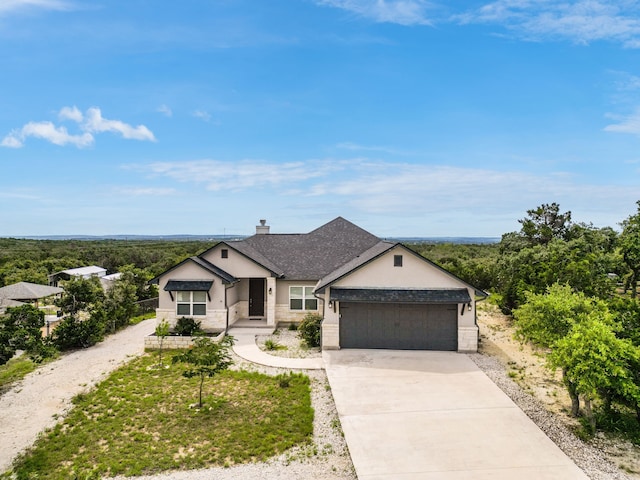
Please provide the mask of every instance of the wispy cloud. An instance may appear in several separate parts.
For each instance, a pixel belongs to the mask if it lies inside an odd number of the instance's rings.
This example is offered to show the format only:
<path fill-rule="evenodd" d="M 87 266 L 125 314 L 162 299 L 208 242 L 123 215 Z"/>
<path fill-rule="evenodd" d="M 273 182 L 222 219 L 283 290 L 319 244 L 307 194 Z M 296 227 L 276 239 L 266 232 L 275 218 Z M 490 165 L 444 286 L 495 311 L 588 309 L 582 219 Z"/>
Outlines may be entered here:
<path fill-rule="evenodd" d="M 295 198 L 296 204 L 307 199 L 309 203 L 339 205 L 371 214 L 387 214 L 405 216 L 410 212 L 420 211 L 420 215 L 442 215 L 442 211 L 453 212 L 504 212 L 506 204 L 515 212 L 523 212 L 535 205 L 552 200 L 574 206 L 584 205 L 584 210 L 592 209 L 594 199 L 603 208 L 614 208 L 616 202 L 633 203 L 637 193 L 633 188 L 589 185 L 581 183 L 574 176 L 558 172 L 545 175 L 536 175 L 524 172 L 454 167 L 447 166 L 375 161 L 362 157 L 345 160 L 328 159 L 283 163 L 248 160 L 240 162 L 205 160 L 181 162 L 161 162 L 131 167 L 147 174 L 168 177 L 177 182 L 199 185 L 210 191 L 232 193 L 261 190 L 275 198 Z"/>
<path fill-rule="evenodd" d="M 198 118 L 208 123 L 211 119 L 211 115 L 207 112 L 202 110 L 197 110 L 193 112 L 192 111 L 192 116 L 196 118 Z"/>
<path fill-rule="evenodd" d="M 304 162 L 293 162 L 278 164 L 256 160 L 247 160 L 236 162 L 227 162 L 207 159 L 183 162 L 158 162 L 143 166 L 144 170 L 153 174 L 168 177 L 179 182 L 193 182 L 205 184 L 208 190 L 217 191 L 228 189 L 232 191 L 238 191 L 255 188 L 280 186 L 324 176 L 334 167 L 330 165 L 322 165 L 322 161 L 317 165 L 310 166 Z"/>
<path fill-rule="evenodd" d="M 386 153 L 396 155 L 409 155 L 412 153 L 405 151 L 401 150 L 390 147 L 382 146 L 371 146 L 363 145 L 352 142 L 342 142 L 336 145 L 337 148 L 352 151 L 377 152 Z"/>
<path fill-rule="evenodd" d="M 30 122 L 6 135 L 0 143 L 1 146 L 12 148 L 22 148 L 29 137 L 42 139 L 59 146 L 74 145 L 79 148 L 83 148 L 93 145 L 95 139 L 94 134 L 109 132 L 116 133 L 127 139 L 150 141 L 157 141 L 152 133 L 145 125 L 132 126 L 119 120 L 111 120 L 103 118 L 100 108 L 95 107 L 89 108 L 84 115 L 76 106 L 71 107 L 63 107 L 58 114 L 58 118 L 62 121 L 68 120 L 77 123 L 82 133 L 72 134 L 63 126 L 57 126 L 50 121 Z"/>
<path fill-rule="evenodd" d="M 16 12 L 22 11 L 30 8 L 37 9 L 63 11 L 73 10 L 74 6 L 71 2 L 60 0 L 2 0 L 0 3 L 0 16 L 7 15 Z"/>
<path fill-rule="evenodd" d="M 404 25 L 428 25 L 431 23 L 426 13 L 429 3 L 423 0 L 316 0 L 316 4 L 342 9 L 350 12 L 356 15 L 381 23 L 392 23 Z"/>
<path fill-rule="evenodd" d="M 172 109 L 166 105 L 164 104 L 157 108 L 157 112 L 161 113 L 167 117 L 172 117 L 173 113 Z"/>
<path fill-rule="evenodd" d="M 145 187 L 131 187 L 123 186 L 115 188 L 115 192 L 119 195 L 124 196 L 168 196 L 176 194 L 176 188 L 167 188 Z"/>
<path fill-rule="evenodd" d="M 554 0 L 498 0 L 487 4 L 479 8 L 453 17 L 453 19 L 463 23 L 480 23 L 501 25 L 511 31 L 514 36 L 527 40 L 540 41 L 550 39 L 566 39 L 579 44 L 587 44 L 601 39 L 620 43 L 626 47 L 635 48 L 640 47 L 640 6 L 636 0 L 622 0 L 615 2 L 596 0 L 583 0 L 559 2 Z"/>
<path fill-rule="evenodd" d="M 625 133 L 637 135 L 640 135 L 640 107 L 635 112 L 627 116 L 623 116 L 611 114 L 606 115 L 610 118 L 617 120 L 617 122 L 606 126 L 603 130 L 608 132 Z"/>

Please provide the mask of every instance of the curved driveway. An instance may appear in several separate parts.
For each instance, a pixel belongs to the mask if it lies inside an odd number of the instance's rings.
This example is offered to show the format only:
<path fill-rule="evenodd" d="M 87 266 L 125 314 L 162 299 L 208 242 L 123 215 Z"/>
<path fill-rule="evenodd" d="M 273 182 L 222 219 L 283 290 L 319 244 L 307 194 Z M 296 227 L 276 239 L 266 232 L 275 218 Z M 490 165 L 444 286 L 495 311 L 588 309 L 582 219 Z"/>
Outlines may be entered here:
<path fill-rule="evenodd" d="M 327 374 L 353 462 L 359 480 L 522 480 L 589 480 L 586 475 L 465 355 L 452 352 L 372 350 L 323 351 Z"/>

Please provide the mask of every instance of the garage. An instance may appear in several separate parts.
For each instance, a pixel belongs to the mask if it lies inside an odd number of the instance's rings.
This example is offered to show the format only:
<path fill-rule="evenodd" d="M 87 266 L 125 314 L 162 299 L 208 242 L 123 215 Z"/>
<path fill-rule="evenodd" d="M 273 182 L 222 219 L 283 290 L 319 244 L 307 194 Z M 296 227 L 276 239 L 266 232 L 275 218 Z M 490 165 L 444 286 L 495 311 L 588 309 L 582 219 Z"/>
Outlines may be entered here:
<path fill-rule="evenodd" d="M 409 290 L 334 288 L 331 293 L 332 300 L 338 302 L 340 315 L 339 326 L 340 348 L 359 348 L 458 351 L 458 311 L 463 311 L 471 300 L 467 289 L 426 290 L 416 289 Z"/>

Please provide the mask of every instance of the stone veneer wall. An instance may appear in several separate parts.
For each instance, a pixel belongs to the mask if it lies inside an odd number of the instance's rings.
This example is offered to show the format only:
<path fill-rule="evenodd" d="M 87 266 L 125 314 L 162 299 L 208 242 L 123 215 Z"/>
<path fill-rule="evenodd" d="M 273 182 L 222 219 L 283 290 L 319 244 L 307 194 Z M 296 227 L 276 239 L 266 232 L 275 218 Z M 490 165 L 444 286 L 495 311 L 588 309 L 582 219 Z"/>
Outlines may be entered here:
<path fill-rule="evenodd" d="M 473 353 L 477 352 L 478 346 L 478 336 L 479 330 L 477 326 L 468 326 L 462 327 L 458 326 L 458 352 L 463 353 Z"/>
<path fill-rule="evenodd" d="M 193 344 L 194 337 L 190 336 L 168 336 L 164 338 L 163 345 L 163 349 L 185 349 L 191 347 Z M 160 349 L 160 338 L 152 334 L 144 338 L 144 345 L 145 349 Z M 225 337 L 225 333 L 221 331 L 216 337 L 211 337 L 214 341 L 219 342 Z"/>

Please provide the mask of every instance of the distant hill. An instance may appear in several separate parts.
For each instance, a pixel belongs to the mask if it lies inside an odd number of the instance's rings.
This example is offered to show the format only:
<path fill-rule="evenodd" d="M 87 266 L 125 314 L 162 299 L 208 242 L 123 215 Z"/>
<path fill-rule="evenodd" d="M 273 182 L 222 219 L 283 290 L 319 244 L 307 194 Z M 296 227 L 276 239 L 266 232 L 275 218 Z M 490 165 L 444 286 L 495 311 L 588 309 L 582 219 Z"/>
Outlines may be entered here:
<path fill-rule="evenodd" d="M 35 240 L 68 240 L 91 241 L 106 240 L 129 241 L 220 241 L 240 240 L 247 237 L 242 235 L 199 235 L 175 234 L 173 235 L 105 235 L 101 236 L 83 235 L 59 235 L 10 237 L 15 238 Z M 500 237 L 394 237 L 387 240 L 389 240 L 407 243 L 442 243 L 465 244 L 488 244 L 500 242 Z"/>

